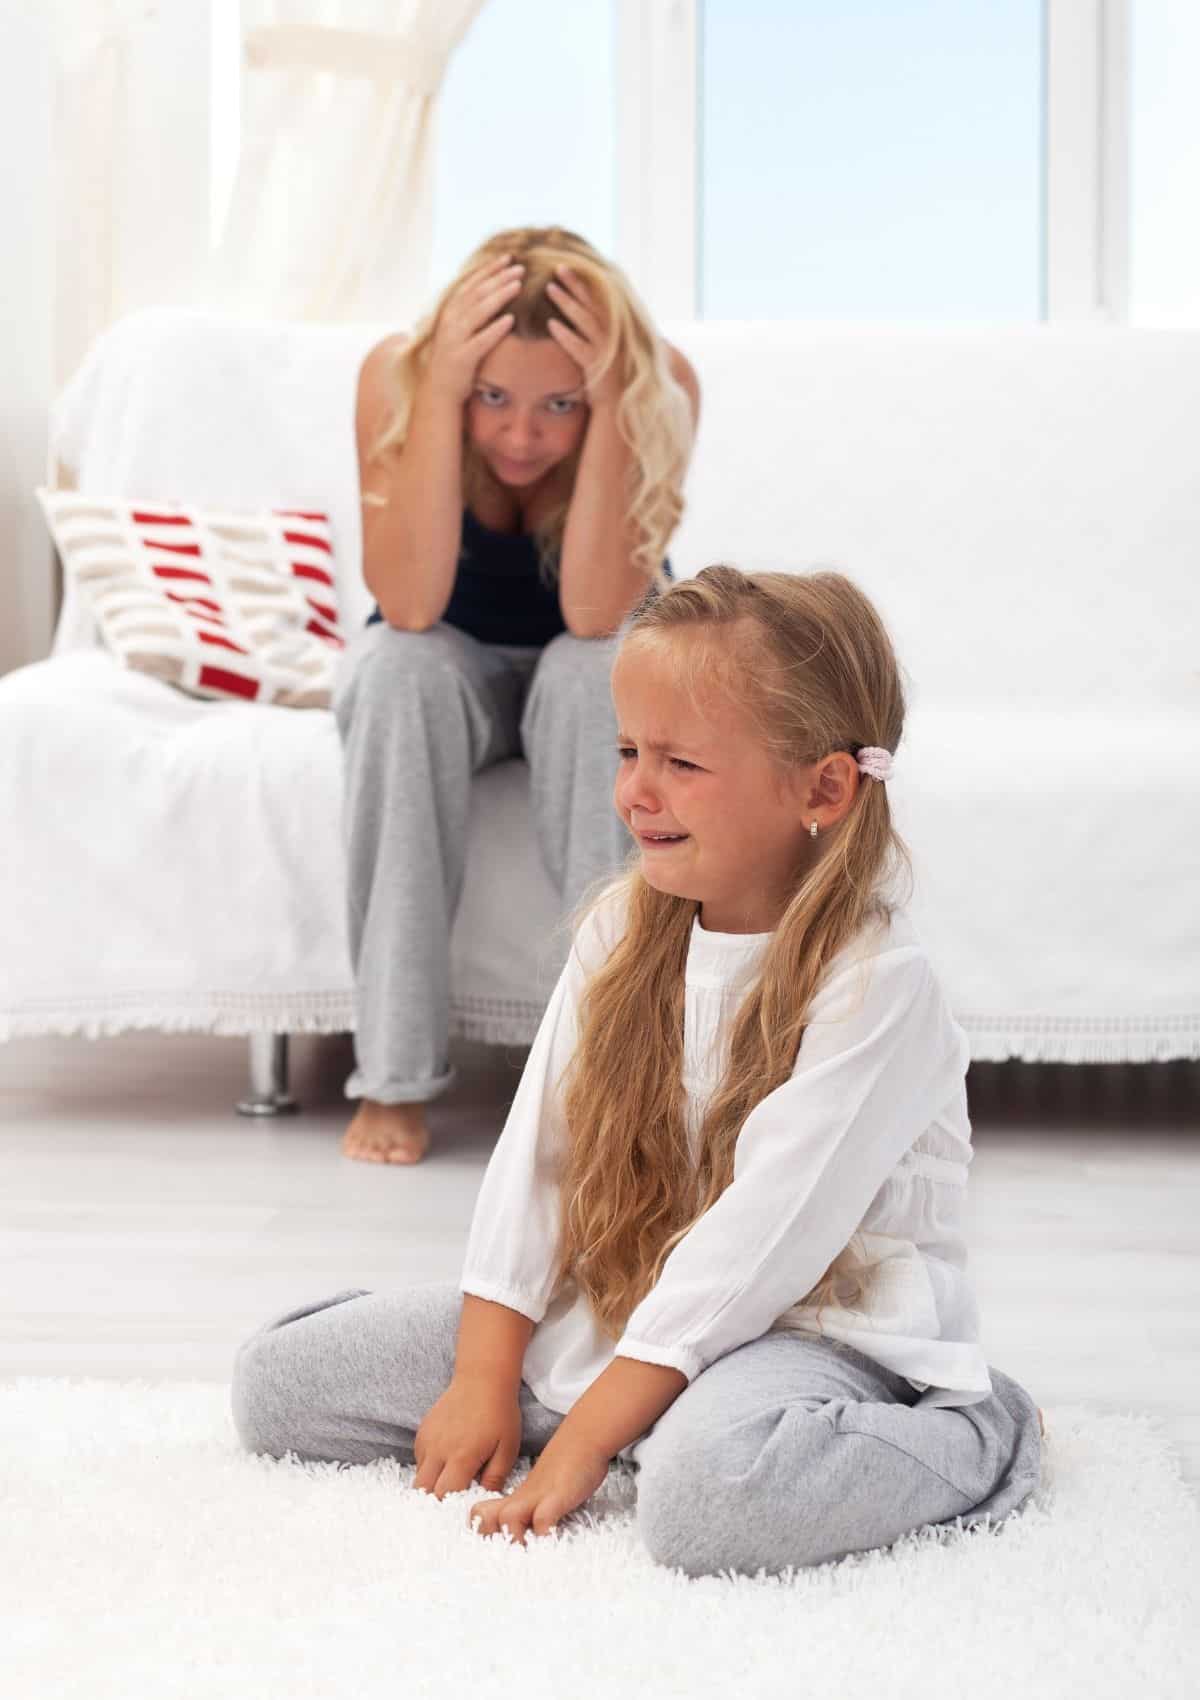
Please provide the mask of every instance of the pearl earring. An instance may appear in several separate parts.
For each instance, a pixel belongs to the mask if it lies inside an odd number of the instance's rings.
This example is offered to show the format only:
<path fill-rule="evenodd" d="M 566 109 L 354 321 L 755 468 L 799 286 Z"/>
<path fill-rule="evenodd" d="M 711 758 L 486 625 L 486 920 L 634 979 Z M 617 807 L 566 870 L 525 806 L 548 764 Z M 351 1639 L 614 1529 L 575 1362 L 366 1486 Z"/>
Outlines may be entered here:
<path fill-rule="evenodd" d="M 818 834 L 818 824 L 814 819 L 810 824 L 809 830 L 811 837 L 816 838 Z"/>

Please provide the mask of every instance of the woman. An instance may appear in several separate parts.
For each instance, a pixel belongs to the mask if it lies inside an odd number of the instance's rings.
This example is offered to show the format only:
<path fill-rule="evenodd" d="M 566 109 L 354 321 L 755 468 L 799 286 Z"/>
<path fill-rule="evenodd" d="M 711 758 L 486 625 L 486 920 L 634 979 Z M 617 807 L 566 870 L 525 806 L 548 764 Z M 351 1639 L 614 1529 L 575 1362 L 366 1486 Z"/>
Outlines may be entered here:
<path fill-rule="evenodd" d="M 345 749 L 350 940 L 357 990 L 356 1066 L 345 1091 L 362 1100 L 342 1146 L 347 1156 L 381 1162 L 416 1163 L 429 1146 L 425 1105 L 448 1087 L 449 933 L 461 890 L 471 776 L 494 761 L 523 754 L 530 764 L 537 840 L 567 910 L 594 879 L 615 870 L 630 847 L 609 802 L 617 761 L 609 682 L 616 632 L 639 601 L 666 581 L 665 548 L 682 512 L 682 486 L 699 412 L 699 383 L 685 356 L 662 341 L 621 273 L 580 237 L 554 228 L 504 231 L 483 244 L 410 337 L 390 337 L 369 352 L 360 376 L 356 422 L 364 512 L 364 573 L 378 610 L 347 657 L 334 704 Z"/>

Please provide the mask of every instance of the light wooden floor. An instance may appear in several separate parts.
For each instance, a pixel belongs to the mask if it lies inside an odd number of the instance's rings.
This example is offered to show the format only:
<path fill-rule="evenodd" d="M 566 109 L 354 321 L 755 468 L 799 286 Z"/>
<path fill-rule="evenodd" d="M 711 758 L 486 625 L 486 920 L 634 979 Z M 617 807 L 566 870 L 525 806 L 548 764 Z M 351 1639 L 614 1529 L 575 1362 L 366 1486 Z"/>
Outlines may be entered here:
<path fill-rule="evenodd" d="M 339 1093 L 350 1055 L 344 1039 L 295 1042 L 292 1082 L 306 1109 L 298 1118 L 255 1124 L 230 1113 L 245 1083 L 242 1041 L 138 1034 L 105 1041 L 29 1041 L 0 1046 L 0 1378 L 16 1374 L 225 1379 L 236 1342 L 271 1314 L 338 1288 L 455 1277 L 478 1180 L 518 1076 L 523 1053 L 460 1048 L 461 1083 L 434 1107 L 435 1152 L 415 1171 L 347 1162 L 337 1148 L 348 1110 Z M 976 1151 L 970 1194 L 973 1260 L 989 1359 L 1025 1383 L 1043 1407 L 1082 1400 L 1103 1408 L 1150 1410 L 1162 1421 L 1193 1484 L 1200 1484 L 1200 1065 L 1178 1063 L 1144 1068 L 983 1065 L 969 1078 Z"/>

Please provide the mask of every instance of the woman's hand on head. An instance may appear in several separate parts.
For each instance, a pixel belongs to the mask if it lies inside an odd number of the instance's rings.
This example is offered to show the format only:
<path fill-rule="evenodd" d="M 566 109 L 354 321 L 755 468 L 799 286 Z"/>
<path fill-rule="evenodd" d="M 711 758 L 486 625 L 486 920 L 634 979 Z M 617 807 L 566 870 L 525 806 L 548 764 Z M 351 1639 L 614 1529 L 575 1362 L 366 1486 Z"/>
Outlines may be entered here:
<path fill-rule="evenodd" d="M 516 1389 L 482 1377 L 466 1379 L 456 1377 L 427 1413 L 414 1439 L 414 1455 L 417 1466 L 413 1486 L 441 1498 L 446 1494 L 463 1491 L 478 1480 L 485 1489 L 497 1491 L 503 1487 L 519 1453 L 523 1422 Z"/>
<path fill-rule="evenodd" d="M 558 277 L 547 285 L 547 291 L 557 312 L 562 316 L 560 320 L 550 319 L 549 326 L 551 336 L 582 370 L 589 404 L 595 406 L 614 404 L 621 396 L 622 382 L 615 361 L 602 370 L 606 330 L 583 280 L 567 265 L 556 267 Z"/>
<path fill-rule="evenodd" d="M 429 382 L 436 390 L 463 404 L 469 399 L 480 363 L 513 327 L 513 315 L 502 310 L 520 291 L 525 267 L 507 255 L 469 275 L 445 301 L 438 316 L 431 343 Z"/>

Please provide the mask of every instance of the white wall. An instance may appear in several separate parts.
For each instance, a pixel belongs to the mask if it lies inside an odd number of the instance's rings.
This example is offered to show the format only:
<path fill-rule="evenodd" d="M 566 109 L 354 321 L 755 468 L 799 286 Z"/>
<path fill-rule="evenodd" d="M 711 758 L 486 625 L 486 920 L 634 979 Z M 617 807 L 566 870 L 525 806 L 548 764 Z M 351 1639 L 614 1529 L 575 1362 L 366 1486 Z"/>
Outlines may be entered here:
<path fill-rule="evenodd" d="M 47 654 L 56 613 L 56 572 L 32 489 L 45 477 L 48 411 L 56 388 L 71 373 L 95 334 L 114 317 L 140 305 L 203 299 L 209 242 L 211 12 L 208 0 L 144 0 L 135 7 L 94 0 L 73 9 L 78 38 L 66 47 L 53 36 L 54 9 L 18 0 L 0 0 L 0 275 L 5 281 L 0 326 L 0 672 Z"/>

